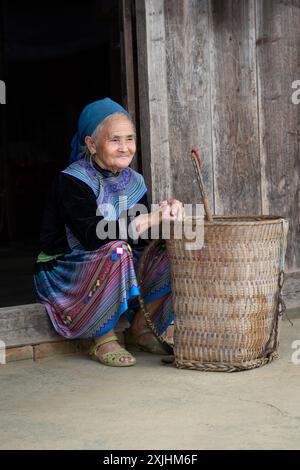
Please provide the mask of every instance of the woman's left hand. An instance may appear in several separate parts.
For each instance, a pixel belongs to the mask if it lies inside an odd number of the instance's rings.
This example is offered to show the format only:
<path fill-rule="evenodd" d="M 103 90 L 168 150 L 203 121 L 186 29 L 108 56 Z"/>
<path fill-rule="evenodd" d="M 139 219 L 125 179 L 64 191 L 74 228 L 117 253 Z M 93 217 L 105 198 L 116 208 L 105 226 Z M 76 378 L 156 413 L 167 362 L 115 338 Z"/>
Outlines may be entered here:
<path fill-rule="evenodd" d="M 162 207 L 168 205 L 170 206 L 170 214 L 173 219 L 173 220 L 182 221 L 184 217 L 184 208 L 182 202 L 179 201 L 173 198 L 170 198 L 170 199 L 162 201 L 158 204 Z"/>

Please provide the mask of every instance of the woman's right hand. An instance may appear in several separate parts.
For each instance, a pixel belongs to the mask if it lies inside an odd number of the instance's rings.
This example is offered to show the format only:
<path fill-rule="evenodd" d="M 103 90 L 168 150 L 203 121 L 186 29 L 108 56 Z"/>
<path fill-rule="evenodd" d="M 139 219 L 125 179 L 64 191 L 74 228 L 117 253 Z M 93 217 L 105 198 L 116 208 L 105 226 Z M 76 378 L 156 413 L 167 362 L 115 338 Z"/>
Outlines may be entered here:
<path fill-rule="evenodd" d="M 182 202 L 173 198 L 169 198 L 171 199 L 161 201 L 159 205 L 160 205 L 160 207 L 164 209 L 169 206 L 170 212 L 170 216 L 169 218 L 166 210 L 166 214 L 167 220 L 180 221 L 184 220 L 185 214 L 184 207 Z"/>
<path fill-rule="evenodd" d="M 172 206 L 168 203 L 166 204 L 161 204 L 158 210 L 151 212 L 147 214 L 141 214 L 135 218 L 136 230 L 139 235 L 149 228 L 153 226 L 158 226 L 164 221 L 173 221 L 178 220 L 177 214 L 172 215 Z"/>
<path fill-rule="evenodd" d="M 154 225 L 154 226 L 158 225 L 163 221 L 168 221 L 175 220 L 175 217 L 171 215 L 171 208 L 169 204 L 165 204 L 160 206 L 158 210 L 155 211 L 150 213 L 150 226 Z"/>
<path fill-rule="evenodd" d="M 161 205 L 160 209 L 162 213 L 161 219 L 163 220 L 161 221 L 172 221 L 176 220 L 176 214 L 175 216 L 172 212 L 172 206 L 169 204 L 163 204 L 165 205 Z"/>

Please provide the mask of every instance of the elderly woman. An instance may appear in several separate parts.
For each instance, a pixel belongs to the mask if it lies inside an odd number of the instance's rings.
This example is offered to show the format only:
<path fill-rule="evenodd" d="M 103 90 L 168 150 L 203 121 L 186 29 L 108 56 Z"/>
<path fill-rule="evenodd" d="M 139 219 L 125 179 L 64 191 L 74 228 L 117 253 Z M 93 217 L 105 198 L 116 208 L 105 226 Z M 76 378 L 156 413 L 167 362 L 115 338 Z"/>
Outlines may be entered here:
<path fill-rule="evenodd" d="M 130 117 L 123 107 L 108 98 L 92 103 L 84 108 L 78 121 L 78 131 L 72 142 L 71 164 L 57 176 L 50 191 L 45 210 L 40 239 L 41 251 L 37 259 L 34 280 L 37 298 L 46 308 L 56 332 L 66 338 L 94 338 L 94 343 L 90 351 L 91 358 L 110 366 L 132 366 L 137 361 L 130 352 L 120 346 L 114 329 L 120 317 L 124 314 L 130 323 L 130 327 L 127 331 L 127 340 L 148 352 L 164 354 L 162 345 L 147 327 L 137 298 L 140 293 L 137 277 L 140 256 L 147 244 L 143 234 L 153 226 L 158 226 L 163 219 L 174 220 L 182 218 L 182 204 L 175 200 L 161 201 L 159 210 L 129 218 L 137 204 L 147 205 L 147 190 L 143 177 L 129 167 L 136 152 L 136 136 L 134 126 Z M 169 328 L 173 319 L 169 263 L 164 250 L 159 250 L 151 255 L 142 275 L 145 302 L 158 331 L 162 334 Z M 124 237 L 119 225 L 120 219 L 132 222 L 136 238 Z M 109 238 L 104 238 L 102 229 L 106 226 Z M 113 221 L 116 227 L 110 226 Z"/>

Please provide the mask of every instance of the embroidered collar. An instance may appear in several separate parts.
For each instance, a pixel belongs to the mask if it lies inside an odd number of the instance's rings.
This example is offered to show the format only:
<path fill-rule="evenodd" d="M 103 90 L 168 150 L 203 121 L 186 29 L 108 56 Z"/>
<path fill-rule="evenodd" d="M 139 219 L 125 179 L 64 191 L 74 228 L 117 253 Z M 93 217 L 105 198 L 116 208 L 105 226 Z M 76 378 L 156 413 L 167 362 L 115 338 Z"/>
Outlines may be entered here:
<path fill-rule="evenodd" d="M 117 174 L 114 174 L 108 170 L 103 170 L 97 165 L 99 170 L 92 166 L 82 158 L 62 171 L 79 179 L 88 185 L 93 191 L 95 195 L 99 211 L 107 220 L 115 220 L 119 218 L 122 211 L 127 210 L 134 206 L 141 198 L 146 193 L 147 189 L 143 177 L 129 167 L 122 170 Z M 102 206 L 105 205 L 105 210 Z"/>

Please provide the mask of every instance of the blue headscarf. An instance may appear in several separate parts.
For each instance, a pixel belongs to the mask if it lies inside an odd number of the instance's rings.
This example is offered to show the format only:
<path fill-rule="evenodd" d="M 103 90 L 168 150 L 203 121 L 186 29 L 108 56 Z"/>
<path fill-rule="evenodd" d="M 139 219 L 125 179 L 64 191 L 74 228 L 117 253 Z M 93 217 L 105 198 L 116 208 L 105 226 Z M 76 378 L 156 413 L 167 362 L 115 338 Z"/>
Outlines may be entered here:
<path fill-rule="evenodd" d="M 85 141 L 84 140 L 86 136 L 91 136 L 93 132 L 96 128 L 105 118 L 114 113 L 119 112 L 124 114 L 128 117 L 130 116 L 125 109 L 120 105 L 109 98 L 107 98 L 100 100 L 96 101 L 86 106 L 81 113 L 78 122 L 78 129 L 72 140 L 71 147 L 70 163 L 73 163 L 81 158 L 80 151 L 81 151 L 81 147 L 85 145 Z"/>

